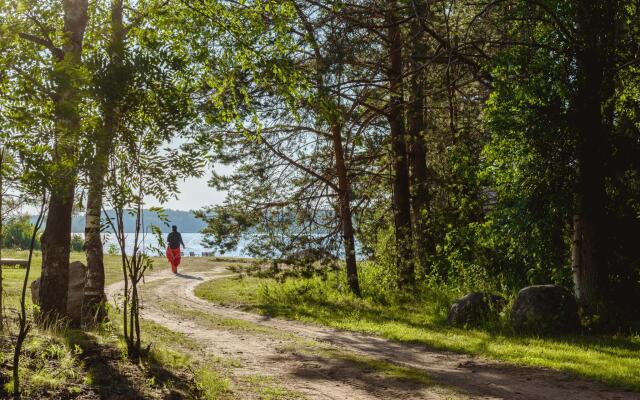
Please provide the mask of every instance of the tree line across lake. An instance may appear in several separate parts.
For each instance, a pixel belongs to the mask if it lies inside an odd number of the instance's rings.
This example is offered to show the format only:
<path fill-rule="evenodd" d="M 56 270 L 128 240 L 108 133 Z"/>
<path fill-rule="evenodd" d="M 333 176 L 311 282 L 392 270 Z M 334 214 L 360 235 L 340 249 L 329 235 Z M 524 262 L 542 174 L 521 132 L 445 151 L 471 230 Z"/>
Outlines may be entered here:
<path fill-rule="evenodd" d="M 360 296 L 359 259 L 367 258 L 384 268 L 388 289 L 409 294 L 421 286 L 435 285 L 486 289 L 507 294 L 529 284 L 554 283 L 571 289 L 581 306 L 583 322 L 593 329 L 630 329 L 640 318 L 636 294 L 640 284 L 640 53 L 640 10 L 634 1 L 546 0 L 471 1 L 459 0 L 248 0 L 244 1 L 116 0 L 22 0 L 0 4 L 0 122 L 2 217 L 6 219 L 15 205 L 27 202 L 41 208 L 43 217 L 40 312 L 45 322 L 64 317 L 73 214 L 83 211 L 87 267 L 86 316 L 95 316 L 104 299 L 104 266 L 101 233 L 106 224 L 116 232 L 145 230 L 144 198 L 153 197 L 161 203 L 177 193 L 178 180 L 211 172 L 215 164 L 231 165 L 229 174 L 213 174 L 208 184 L 228 193 L 225 203 L 197 211 L 208 247 L 232 250 L 249 231 L 254 241 L 244 245 L 253 257 L 285 259 L 290 254 L 340 255 L 349 291 Z M 137 282 L 151 260 L 122 258 L 129 271 L 125 278 Z M 154 208 L 159 227 L 171 220 L 165 210 Z M 138 296 L 134 285 L 127 300 L 134 309 Z M 113 209 L 113 218 L 103 218 L 103 209 Z M 136 314 L 131 330 L 139 329 Z"/>

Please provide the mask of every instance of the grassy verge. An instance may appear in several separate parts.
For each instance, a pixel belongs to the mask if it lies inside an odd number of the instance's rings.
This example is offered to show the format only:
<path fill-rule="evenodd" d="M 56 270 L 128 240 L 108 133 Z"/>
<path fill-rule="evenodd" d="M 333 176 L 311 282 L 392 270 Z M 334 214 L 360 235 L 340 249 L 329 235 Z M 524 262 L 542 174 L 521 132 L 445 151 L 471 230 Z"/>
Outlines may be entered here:
<path fill-rule="evenodd" d="M 420 343 L 431 348 L 471 354 L 522 365 L 553 368 L 616 386 L 640 390 L 640 337 L 595 336 L 529 337 L 515 335 L 505 328 L 497 326 L 484 330 L 479 329 L 471 330 L 450 327 L 445 322 L 446 314 L 451 298 L 447 293 L 427 290 L 413 298 L 390 293 L 375 297 L 365 290 L 365 298 L 359 299 L 350 295 L 342 278 L 331 273 L 327 278 L 290 279 L 282 283 L 271 279 L 250 277 L 246 278 L 224 278 L 203 283 L 196 288 L 196 296 L 218 303 L 239 306 L 264 314 L 326 325 L 336 328 L 369 333 L 400 341 Z"/>
<path fill-rule="evenodd" d="M 206 355 L 207 351 L 200 343 L 183 334 L 172 331 L 156 323 L 142 320 L 142 338 L 144 343 L 151 344 L 147 360 L 157 365 L 168 367 L 172 370 L 187 371 L 190 376 L 190 396 L 184 398 L 192 398 L 200 400 L 232 400 L 239 399 L 284 400 L 293 400 L 304 399 L 298 393 L 284 388 L 271 378 L 258 375 L 251 375 L 241 374 L 237 376 L 233 374 L 234 369 L 243 367 L 239 361 L 231 358 L 213 357 Z M 157 386 L 166 384 L 159 380 L 152 383 Z"/>
<path fill-rule="evenodd" d="M 142 341 L 150 350 L 144 359 L 152 372 L 161 367 L 161 373 L 154 373 L 150 375 L 154 378 L 149 382 L 153 387 L 166 389 L 168 387 L 183 398 L 191 398 L 205 400 L 226 400 L 235 398 L 234 391 L 231 386 L 230 369 L 238 365 L 231 360 L 199 356 L 195 357 L 194 354 L 204 354 L 204 350 L 198 342 L 180 333 L 172 331 L 151 321 L 141 320 Z M 118 342 L 122 352 L 125 353 L 126 345 L 119 335 L 121 328 L 121 314 L 111 313 L 114 328 L 114 332 L 118 332 Z M 189 379 L 179 381 L 165 371 L 178 371 Z"/>
<path fill-rule="evenodd" d="M 25 269 L 16 267 L 2 267 L 5 308 L 14 309 L 19 306 L 19 298 L 25 273 Z M 107 285 L 118 281 L 122 279 L 122 273 L 120 256 L 115 256 L 105 255 L 105 277 Z M 29 283 L 40 277 L 42 260 L 40 251 L 34 253 L 33 261 L 29 279 Z M 28 255 L 28 251 L 24 250 L 10 250 L 2 249 L 2 258 L 8 258 L 27 259 Z M 70 260 L 86 263 L 85 254 L 80 252 L 72 252 Z M 28 288 L 27 299 L 28 306 L 31 306 L 31 294 Z"/>
<path fill-rule="evenodd" d="M 24 345 L 20 366 L 21 390 L 24 398 L 56 399 L 78 397 L 89 399 L 107 398 L 113 394 L 131 398 L 162 398 L 162 394 L 167 392 L 175 394 L 177 398 L 195 398 L 193 385 L 189 385 L 191 376 L 188 372 L 188 358 L 178 351 L 165 347 L 154 349 L 145 363 L 138 365 L 126 361 L 116 327 L 107 324 L 97 331 L 85 332 L 69 329 L 55 330 L 41 330 L 37 326 L 33 327 Z M 0 342 L 0 398 L 13 391 L 11 369 L 16 330 L 15 321 L 25 270 L 21 268 L 11 268 L 3 267 L 4 302 L 6 319 Z M 107 285 L 121 280 L 120 256 L 105 256 L 105 272 Z M 41 253 L 35 252 L 29 283 L 41 276 Z M 27 251 L 3 250 L 3 257 L 27 258 Z M 71 253 L 71 261 L 85 261 L 84 253 Z M 31 311 L 31 292 L 27 292 L 27 305 Z M 170 338 L 175 342 L 185 344 L 176 337 Z M 158 332 L 150 329 L 151 335 Z M 169 340 L 165 335 L 160 340 Z"/>
<path fill-rule="evenodd" d="M 23 398 L 53 399 L 81 397 L 88 400 L 104 398 L 132 398 L 220 400 L 243 399 L 271 399 L 275 400 L 296 399 L 300 397 L 274 383 L 255 383 L 262 379 L 251 380 L 252 376 L 245 376 L 241 379 L 233 378 L 232 370 L 240 366 L 236 360 L 203 356 L 206 352 L 198 342 L 184 335 L 170 330 L 150 321 L 142 321 L 143 347 L 148 347 L 149 351 L 142 363 L 131 363 L 126 358 L 126 347 L 121 336 L 121 317 L 115 309 L 110 309 L 110 322 L 91 332 L 84 332 L 76 330 L 43 331 L 34 326 L 25 343 L 20 370 Z M 0 339 L 0 399 L 12 392 L 11 368 L 16 326 L 13 321 L 19 302 L 19 297 L 25 273 L 25 269 L 4 267 L 3 278 L 5 312 L 8 317 Z M 106 285 L 122 280 L 121 257 L 105 255 Z M 190 271 L 210 270 L 214 264 L 212 260 L 201 258 L 186 258 L 184 265 Z M 35 252 L 29 282 L 41 276 L 41 253 Z M 27 251 L 3 250 L 3 257 L 27 259 Z M 71 261 L 85 261 L 84 253 L 71 253 Z M 162 268 L 164 260 L 158 259 L 156 268 Z M 31 311 L 30 290 L 27 294 L 28 307 Z M 249 329 L 240 325 L 238 329 Z M 218 323 L 228 324 L 226 320 Z"/>

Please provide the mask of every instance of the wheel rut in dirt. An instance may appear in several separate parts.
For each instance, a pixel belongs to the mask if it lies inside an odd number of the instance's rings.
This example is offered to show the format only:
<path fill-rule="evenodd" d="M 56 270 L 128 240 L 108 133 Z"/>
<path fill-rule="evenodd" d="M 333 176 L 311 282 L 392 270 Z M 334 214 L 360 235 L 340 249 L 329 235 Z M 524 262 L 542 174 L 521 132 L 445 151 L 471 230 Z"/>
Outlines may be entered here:
<path fill-rule="evenodd" d="M 257 374 L 273 377 L 282 385 L 310 399 L 430 399 L 593 400 L 597 399 L 616 400 L 639 399 L 640 394 L 611 388 L 599 383 L 586 381 L 558 371 L 514 366 L 465 355 L 431 350 L 421 345 L 402 343 L 368 335 L 264 316 L 214 304 L 195 296 L 194 288 L 203 281 L 231 276 L 223 266 L 207 271 L 198 271 L 175 275 L 168 271 L 153 274 L 146 281 L 144 307 L 141 316 L 201 342 L 209 355 L 237 359 L 243 366 L 233 371 L 238 376 Z M 366 367 L 343 354 L 353 354 L 421 371 L 431 378 L 430 383 L 410 381 L 394 377 Z M 111 296 L 123 288 L 117 284 L 108 288 Z"/>

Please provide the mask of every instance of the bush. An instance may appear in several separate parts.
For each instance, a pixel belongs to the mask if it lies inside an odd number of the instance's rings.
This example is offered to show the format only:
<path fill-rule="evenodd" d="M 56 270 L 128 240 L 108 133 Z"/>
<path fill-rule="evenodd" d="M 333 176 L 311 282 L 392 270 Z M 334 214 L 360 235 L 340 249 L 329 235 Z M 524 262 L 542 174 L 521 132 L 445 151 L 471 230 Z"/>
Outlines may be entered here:
<path fill-rule="evenodd" d="M 108 245 L 107 252 L 108 255 L 117 255 L 120 253 L 120 249 L 119 248 L 116 244 L 112 243 L 111 243 Z"/>
<path fill-rule="evenodd" d="M 73 234 L 72 238 L 71 239 L 70 246 L 72 251 L 79 252 L 83 251 L 84 249 L 85 242 L 83 236 L 79 234 Z"/>
<path fill-rule="evenodd" d="M 33 230 L 33 225 L 27 215 L 24 215 L 8 220 L 3 228 L 2 247 L 12 249 L 28 249 L 30 245 L 31 237 Z M 35 249 L 40 250 L 40 242 L 39 238 L 36 238 Z"/>

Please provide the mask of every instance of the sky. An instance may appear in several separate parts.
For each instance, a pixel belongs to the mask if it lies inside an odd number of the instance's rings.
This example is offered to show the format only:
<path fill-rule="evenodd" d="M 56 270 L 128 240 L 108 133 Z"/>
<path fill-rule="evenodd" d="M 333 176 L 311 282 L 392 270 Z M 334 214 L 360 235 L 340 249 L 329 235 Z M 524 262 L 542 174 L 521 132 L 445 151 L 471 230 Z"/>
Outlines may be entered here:
<path fill-rule="evenodd" d="M 161 203 L 152 198 L 146 199 L 145 208 L 155 206 L 159 206 L 166 209 L 183 210 L 185 211 L 201 209 L 203 207 L 222 203 L 226 196 L 226 192 L 217 191 L 207 185 L 210 177 L 210 173 L 206 173 L 202 178 L 190 178 L 178 183 L 180 193 L 177 194 L 177 198 L 172 198 L 167 202 Z M 39 210 L 34 206 L 23 206 L 21 213 L 34 214 Z M 228 173 L 232 168 L 219 165 L 214 166 L 217 173 Z"/>
<path fill-rule="evenodd" d="M 223 203 L 226 193 L 217 191 L 207 185 L 208 178 L 210 177 L 206 175 L 201 178 L 190 178 L 178 184 L 180 192 L 177 199 L 172 199 L 162 205 L 157 201 L 153 199 L 148 200 L 146 207 L 157 206 L 161 206 L 166 209 L 189 210 L 196 210 L 206 206 Z"/>
<path fill-rule="evenodd" d="M 217 191 L 209 186 L 208 182 L 211 176 L 211 171 L 205 171 L 204 176 L 199 178 L 190 178 L 178 182 L 178 186 L 179 192 L 176 198 L 172 198 L 165 203 L 161 203 L 155 199 L 150 197 L 145 199 L 145 208 L 157 206 L 166 209 L 170 209 L 187 211 L 200 209 L 204 207 L 223 203 L 226 196 L 226 192 Z M 216 173 L 225 175 L 233 172 L 233 167 L 220 164 L 215 164 L 213 167 Z M 35 214 L 39 210 L 34 206 L 24 206 L 21 212 L 29 214 Z M 177 148 L 184 140 L 173 140 L 168 146 L 172 148 Z"/>
<path fill-rule="evenodd" d="M 177 198 L 173 198 L 164 203 L 160 203 L 156 199 L 150 198 L 145 200 L 145 208 L 157 206 L 167 209 L 182 210 L 186 211 L 193 210 L 197 210 L 209 205 L 221 204 L 224 200 L 226 196 L 225 192 L 217 191 L 207 185 L 211 175 L 210 170 L 205 172 L 204 176 L 199 178 L 189 178 L 178 183 L 179 192 Z M 233 167 L 220 164 L 214 164 L 213 167 L 216 173 L 225 175 L 233 172 Z M 186 140 L 182 138 L 174 138 L 168 145 L 169 148 L 178 149 Z"/>

